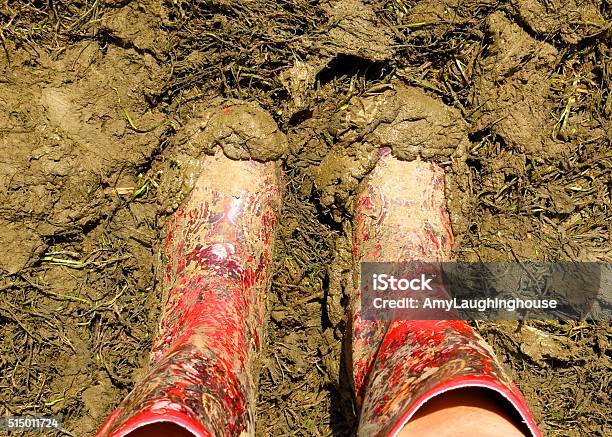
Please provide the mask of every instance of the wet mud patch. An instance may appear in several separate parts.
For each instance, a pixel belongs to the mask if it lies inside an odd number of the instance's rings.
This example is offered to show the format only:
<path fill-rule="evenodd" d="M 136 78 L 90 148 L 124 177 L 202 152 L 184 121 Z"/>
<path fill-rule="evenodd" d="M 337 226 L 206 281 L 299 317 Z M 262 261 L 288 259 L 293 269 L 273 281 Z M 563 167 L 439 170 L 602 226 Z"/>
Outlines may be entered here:
<path fill-rule="evenodd" d="M 487 23 L 492 42 L 479 65 L 480 72 L 476 77 L 474 87 L 475 97 L 473 106 L 478 108 L 471 117 L 477 130 L 491 130 L 503 137 L 510 147 L 533 154 L 554 153 L 558 148 L 552 138 L 554 121 L 549 117 L 551 104 L 547 99 L 550 86 L 549 79 L 558 54 L 555 48 L 549 44 L 533 39 L 516 24 L 512 23 L 502 13 L 495 13 L 489 17 Z"/>
<path fill-rule="evenodd" d="M 0 322 L 3 340 L 0 353 L 2 414 L 57 414 L 63 418 L 63 428 L 71 435 L 88 435 L 95 431 L 120 398 L 126 395 L 146 362 L 149 346 L 155 332 L 159 301 L 156 294 L 156 251 L 159 225 L 158 206 L 150 199 L 157 181 L 145 174 L 163 146 L 162 141 L 169 126 L 168 117 L 150 106 L 145 95 L 158 87 L 162 69 L 155 57 L 136 48 L 86 36 L 95 34 L 89 24 L 103 8 L 73 4 L 43 13 L 33 5 L 4 5 L 3 18 L 16 18 L 4 45 L 9 57 L 1 56 L 2 84 L 0 92 L 0 145 L 3 157 L 0 164 L 0 237 L 4 249 L 0 255 L 0 267 L 3 273 L 0 288 Z M 49 20 L 49 14 L 57 14 L 58 34 L 32 33 L 40 21 Z M 83 38 L 68 45 L 61 33 L 82 32 Z"/>
<path fill-rule="evenodd" d="M 260 0 L 237 4 L 222 1 L 56 2 L 7 2 L 1 5 L 0 172 L 0 269 L 0 414 L 60 414 L 71 435 L 90 435 L 125 395 L 145 369 L 149 347 L 157 328 L 160 300 L 158 274 L 163 224 L 189 189 L 189 176 L 201 171 L 196 160 L 204 151 L 191 136 L 203 131 L 197 116 L 227 98 L 248 100 L 246 112 L 263 107 L 288 141 L 263 148 L 268 157 L 282 156 L 286 183 L 270 302 L 267 350 L 262 359 L 257 416 L 257 435 L 351 435 L 356 415 L 343 363 L 344 307 L 348 291 L 350 251 L 344 235 L 350 233 L 351 200 L 358 185 L 376 163 L 376 149 L 383 143 L 404 159 L 434 159 L 447 170 L 447 196 L 457 242 L 457 257 L 464 260 L 576 260 L 610 261 L 611 98 L 610 93 L 609 3 L 596 2 L 474 1 L 275 2 Z M 477 326 L 516 378 L 546 435 L 607 435 L 610 404 L 604 384 L 610 371 L 610 324 L 531 322 L 519 325 L 478 322 Z M 234 138 L 234 157 L 242 159 L 249 133 L 239 128 L 218 132 L 209 139 Z"/>

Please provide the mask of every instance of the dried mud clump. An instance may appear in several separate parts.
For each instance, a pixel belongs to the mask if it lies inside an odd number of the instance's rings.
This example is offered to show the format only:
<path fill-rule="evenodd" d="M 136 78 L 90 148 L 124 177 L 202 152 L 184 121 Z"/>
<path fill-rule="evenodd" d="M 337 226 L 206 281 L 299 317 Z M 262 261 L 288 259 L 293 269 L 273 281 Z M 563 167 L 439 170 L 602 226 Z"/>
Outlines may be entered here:
<path fill-rule="evenodd" d="M 387 26 L 382 25 L 371 7 L 358 0 L 342 0 L 328 3 L 322 7 L 329 17 L 329 24 L 330 28 L 325 38 L 325 48 L 332 54 L 340 54 L 349 55 L 373 61 L 383 61 L 391 58 L 393 54 L 392 43 L 392 33 Z"/>
<path fill-rule="evenodd" d="M 158 31 L 160 27 L 168 18 L 166 8 L 162 6 L 162 2 L 146 0 L 135 3 L 130 2 L 123 8 L 114 8 L 102 16 L 100 26 L 101 30 L 108 33 L 121 44 L 145 52 L 151 53 L 157 57 L 165 58 L 170 48 L 170 44 L 167 33 Z"/>
<path fill-rule="evenodd" d="M 548 99 L 550 88 L 549 78 L 556 61 L 557 51 L 550 45 L 533 39 L 517 25 L 511 22 L 502 13 L 495 13 L 488 18 L 488 29 L 492 36 L 493 42 L 480 64 L 474 85 L 475 99 L 474 105 L 476 109 L 474 130 L 481 131 L 490 130 L 502 136 L 509 146 L 518 151 L 534 154 L 555 154 L 561 147 L 551 139 L 554 128 L 554 120 L 550 117 L 551 105 Z"/>
<path fill-rule="evenodd" d="M 335 148 L 323 160 L 315 172 L 315 184 L 320 193 L 320 202 L 326 209 L 330 210 L 337 221 L 341 221 L 348 201 L 355 191 L 361 179 L 374 168 L 377 158 L 375 147 L 368 144 L 362 144 L 356 147 L 348 149 Z"/>
<path fill-rule="evenodd" d="M 279 76 L 280 81 L 287 90 L 292 99 L 290 110 L 294 112 L 307 106 L 308 102 L 306 97 L 314 85 L 317 73 L 321 70 L 319 66 L 297 60 L 292 67 L 282 72 Z"/>
<path fill-rule="evenodd" d="M 405 14 L 404 20 L 409 23 L 412 29 L 416 32 L 420 30 L 424 33 L 431 32 L 438 38 L 443 37 L 445 33 L 457 26 L 469 24 L 473 20 L 479 15 L 479 10 L 493 6 L 496 2 L 492 0 L 421 0 L 413 7 L 402 13 Z"/>
<path fill-rule="evenodd" d="M 595 0 L 548 0 L 544 1 L 532 0 L 514 0 L 513 5 L 521 20 L 533 31 L 539 34 L 549 36 L 558 36 L 565 42 L 569 44 L 575 44 L 580 42 L 585 38 L 596 35 L 606 30 L 606 21 L 600 12 L 601 1 Z"/>

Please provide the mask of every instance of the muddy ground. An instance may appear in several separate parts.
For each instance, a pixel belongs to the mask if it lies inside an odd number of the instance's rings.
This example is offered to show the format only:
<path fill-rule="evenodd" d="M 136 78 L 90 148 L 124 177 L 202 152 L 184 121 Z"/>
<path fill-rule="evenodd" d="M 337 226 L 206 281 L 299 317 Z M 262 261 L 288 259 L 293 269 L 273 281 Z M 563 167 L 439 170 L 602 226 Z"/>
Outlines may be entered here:
<path fill-rule="evenodd" d="M 368 153 L 382 142 L 405 160 L 419 156 L 440 162 L 448 172 L 448 197 L 459 260 L 574 260 L 611 261 L 612 94 L 611 5 L 607 0 L 457 0 L 225 1 L 1 0 L 0 7 L 0 397 L 0 414 L 58 414 L 64 418 L 62 434 L 78 436 L 92 434 L 144 371 L 160 308 L 159 265 L 164 220 L 176 209 L 189 185 L 184 176 L 203 151 L 184 139 L 193 115 L 222 98 L 247 99 L 268 110 L 289 140 L 289 149 L 283 158 L 286 186 L 270 305 L 271 315 L 261 377 L 257 435 L 350 435 L 356 417 L 340 359 L 346 286 L 346 233 L 350 232 L 350 204 L 355 188 L 373 165 Z M 523 324 L 480 322 L 474 325 L 490 341 L 521 387 L 546 435 L 612 435 L 610 420 L 610 323 L 532 322 Z"/>

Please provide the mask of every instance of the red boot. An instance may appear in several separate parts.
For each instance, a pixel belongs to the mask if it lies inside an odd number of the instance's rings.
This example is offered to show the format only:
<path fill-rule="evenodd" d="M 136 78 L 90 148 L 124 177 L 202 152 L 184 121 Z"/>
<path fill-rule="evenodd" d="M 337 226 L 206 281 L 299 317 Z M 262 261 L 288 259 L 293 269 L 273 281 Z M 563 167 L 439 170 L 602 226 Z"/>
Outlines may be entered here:
<path fill-rule="evenodd" d="M 357 400 L 361 408 L 358 435 L 369 436 L 395 436 L 423 405 L 432 398 L 453 389 L 476 387 L 489 389 L 503 398 L 514 408 L 531 434 L 535 436 L 541 435 L 525 401 L 515 384 L 506 375 L 487 344 L 464 320 L 362 320 L 359 284 L 361 280 L 357 276 L 351 303 L 352 332 L 350 357 Z M 370 176 L 357 200 L 354 218 L 354 271 L 359 272 L 361 262 L 381 262 L 419 261 L 438 262 L 450 260 L 453 238 L 444 196 L 444 175 L 442 169 L 433 164 L 420 161 L 401 162 L 390 156 L 387 150 Z"/>
<path fill-rule="evenodd" d="M 213 157 L 206 157 L 202 165 L 203 171 L 186 203 L 168 224 L 166 247 L 167 263 L 164 280 L 166 296 L 161 329 L 153 348 L 149 372 L 107 420 L 99 432 L 98 436 L 124 436 L 135 430 L 166 435 L 159 425 L 187 431 L 196 436 L 231 436 L 254 434 L 255 369 L 254 362 L 260 350 L 276 222 L 275 211 L 280 200 L 276 164 L 250 161 L 232 161 L 220 151 Z"/>

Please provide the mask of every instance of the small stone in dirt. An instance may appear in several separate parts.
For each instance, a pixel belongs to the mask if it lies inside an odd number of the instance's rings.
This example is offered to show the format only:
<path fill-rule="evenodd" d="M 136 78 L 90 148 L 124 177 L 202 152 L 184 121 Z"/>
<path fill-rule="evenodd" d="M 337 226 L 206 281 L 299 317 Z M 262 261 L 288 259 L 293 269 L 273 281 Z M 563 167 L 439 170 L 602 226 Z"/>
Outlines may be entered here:
<path fill-rule="evenodd" d="M 287 315 L 287 311 L 282 309 L 280 310 L 275 310 L 271 311 L 270 316 L 273 321 L 277 323 L 281 323 L 286 317 Z"/>

